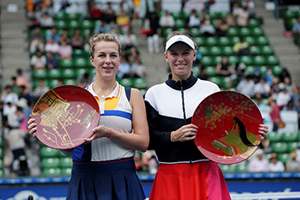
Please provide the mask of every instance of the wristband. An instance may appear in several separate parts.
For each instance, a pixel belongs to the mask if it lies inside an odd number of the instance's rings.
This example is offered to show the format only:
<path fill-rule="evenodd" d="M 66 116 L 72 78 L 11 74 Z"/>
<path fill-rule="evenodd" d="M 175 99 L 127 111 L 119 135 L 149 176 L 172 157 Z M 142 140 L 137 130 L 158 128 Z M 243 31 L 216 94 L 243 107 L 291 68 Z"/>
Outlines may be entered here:
<path fill-rule="evenodd" d="M 114 134 L 114 130 L 112 129 L 111 128 L 112 132 L 111 135 L 107 138 L 110 139 L 111 139 Z"/>

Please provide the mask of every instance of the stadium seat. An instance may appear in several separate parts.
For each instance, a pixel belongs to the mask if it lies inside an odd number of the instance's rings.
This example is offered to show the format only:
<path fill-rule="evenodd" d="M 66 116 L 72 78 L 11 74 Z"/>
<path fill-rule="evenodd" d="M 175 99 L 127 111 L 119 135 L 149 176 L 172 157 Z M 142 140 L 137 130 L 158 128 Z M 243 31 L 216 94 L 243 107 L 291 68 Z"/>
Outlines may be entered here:
<path fill-rule="evenodd" d="M 58 69 L 49 69 L 48 72 L 48 76 L 47 77 L 51 79 L 60 79 L 61 77 L 61 71 Z"/>
<path fill-rule="evenodd" d="M 77 76 L 77 74 L 76 74 L 74 69 L 61 69 L 61 77 L 64 79 L 69 79 L 76 78 Z"/>
<path fill-rule="evenodd" d="M 92 29 L 80 29 L 80 34 L 81 36 L 86 37 L 90 34 L 91 30 Z"/>
<path fill-rule="evenodd" d="M 200 29 L 198 28 L 190 28 L 190 33 L 195 37 L 201 36 L 200 35 Z"/>
<path fill-rule="evenodd" d="M 207 66 L 206 69 L 206 73 L 209 77 L 216 76 L 216 67 L 212 66 Z"/>
<path fill-rule="evenodd" d="M 50 79 L 49 78 L 48 83 L 47 85 L 51 88 L 57 87 L 59 83 L 59 80 L 57 79 Z"/>
<path fill-rule="evenodd" d="M 271 46 L 267 45 L 266 46 L 262 46 L 261 49 L 261 53 L 264 55 L 273 55 L 274 54 L 274 50 Z"/>
<path fill-rule="evenodd" d="M 231 36 L 229 37 L 235 36 L 239 36 L 239 31 L 237 27 L 231 27 L 227 29 L 227 36 Z"/>
<path fill-rule="evenodd" d="M 279 58 L 277 56 L 273 55 L 270 55 L 266 57 L 267 64 L 270 65 L 279 65 Z"/>
<path fill-rule="evenodd" d="M 255 37 L 253 36 L 248 36 L 244 37 L 244 39 L 245 43 L 246 42 L 251 46 L 255 45 L 256 41 L 255 42 Z"/>
<path fill-rule="evenodd" d="M 251 29 L 248 27 L 242 27 L 239 32 L 239 35 L 243 37 L 245 37 L 251 35 Z"/>
<path fill-rule="evenodd" d="M 284 163 L 285 165 L 286 163 L 290 158 L 289 155 L 289 153 L 279 153 L 278 155 L 277 153 L 278 159 L 278 160 Z"/>
<path fill-rule="evenodd" d="M 220 77 L 214 76 L 216 77 L 211 77 L 209 78 L 211 82 L 215 83 L 216 84 L 220 87 L 222 85 L 222 81 Z"/>
<path fill-rule="evenodd" d="M 42 170 L 42 175 L 47 176 L 60 176 L 61 174 L 61 169 L 59 168 L 46 168 Z"/>
<path fill-rule="evenodd" d="M 240 38 L 237 36 L 232 36 L 234 37 L 229 37 L 230 43 L 232 46 L 236 43 L 239 42 Z"/>
<path fill-rule="evenodd" d="M 235 172 L 241 173 L 245 173 L 249 172 L 249 165 L 247 164 L 237 164 L 235 168 Z"/>
<path fill-rule="evenodd" d="M 212 57 L 207 56 L 203 56 L 200 61 L 203 66 L 208 66 L 213 64 L 213 62 Z"/>
<path fill-rule="evenodd" d="M 175 22 L 174 27 L 177 29 L 184 28 L 186 24 L 185 25 L 185 20 L 183 19 L 176 19 Z"/>
<path fill-rule="evenodd" d="M 72 20 L 78 20 L 79 21 L 81 19 L 82 15 L 82 13 L 66 13 L 66 16 L 65 16 L 67 20 L 71 21 Z"/>
<path fill-rule="evenodd" d="M 56 21 L 55 22 L 55 28 L 58 29 L 67 29 L 68 27 L 68 25 L 66 21 L 62 20 L 58 20 Z"/>
<path fill-rule="evenodd" d="M 258 19 L 252 18 L 253 19 L 249 19 L 248 24 L 249 27 L 256 27 L 260 26 L 260 23 Z"/>
<path fill-rule="evenodd" d="M 171 28 L 162 28 L 161 34 L 162 32 L 162 37 L 165 38 L 171 33 L 172 33 L 173 29 Z"/>
<path fill-rule="evenodd" d="M 61 176 L 71 176 L 72 170 L 72 168 L 61 168 Z"/>
<path fill-rule="evenodd" d="M 211 46 L 213 47 L 209 48 L 209 54 L 215 56 L 223 54 L 222 53 L 221 48 L 218 46 Z"/>
<path fill-rule="evenodd" d="M 234 173 L 235 171 L 235 169 L 236 165 L 227 165 L 219 164 L 220 167 L 223 173 Z"/>
<path fill-rule="evenodd" d="M 252 63 L 252 57 L 248 56 L 241 56 L 239 59 L 239 61 L 243 63 L 247 66 L 247 65 L 251 65 Z"/>
<path fill-rule="evenodd" d="M 68 22 L 67 25 L 69 29 L 76 29 L 81 27 L 79 26 L 81 26 L 79 21 L 75 20 L 72 20 Z"/>
<path fill-rule="evenodd" d="M 298 149 L 298 142 L 288 142 L 287 144 L 288 148 L 288 152 L 295 151 Z"/>
<path fill-rule="evenodd" d="M 212 64 L 216 66 L 219 62 L 220 64 L 222 60 L 222 56 L 216 56 L 212 57 Z"/>
<path fill-rule="evenodd" d="M 76 78 L 72 79 L 64 79 L 63 82 L 64 85 L 76 85 L 77 81 L 76 82 Z"/>
<path fill-rule="evenodd" d="M 40 150 L 40 156 L 43 158 L 49 157 L 53 157 L 57 156 L 57 154 L 58 150 L 45 146 L 42 146 Z"/>
<path fill-rule="evenodd" d="M 282 135 L 277 132 L 271 131 L 273 132 L 268 133 L 267 138 L 270 142 L 270 143 L 277 142 L 281 141 Z"/>
<path fill-rule="evenodd" d="M 1 158 L 0 163 L 0 171 L 3 167 L 3 162 Z"/>
<path fill-rule="evenodd" d="M 253 64 L 257 66 L 265 65 L 266 63 L 266 61 L 265 57 L 258 55 L 256 56 L 254 56 L 253 59 Z"/>
<path fill-rule="evenodd" d="M 44 70 L 40 69 L 38 70 L 34 70 L 32 74 L 32 77 L 35 79 L 46 79 L 47 77 L 47 70 Z"/>
<path fill-rule="evenodd" d="M 130 78 L 123 78 L 119 80 L 119 82 L 122 86 L 127 87 L 132 87 L 133 85 L 133 80 Z"/>
<path fill-rule="evenodd" d="M 62 168 L 71 168 L 73 164 L 72 158 L 70 157 L 63 157 L 65 158 L 60 158 L 59 161 L 59 166 Z"/>
<path fill-rule="evenodd" d="M 81 23 L 81 29 L 86 29 L 91 30 L 89 29 L 94 29 L 95 25 L 95 24 L 96 23 L 91 20 L 83 20 Z M 95 22 L 98 23 L 98 22 L 99 21 Z M 100 24 L 100 21 L 99 22 Z"/>
<path fill-rule="evenodd" d="M 200 68 L 198 67 L 194 67 L 192 68 L 193 74 L 196 78 L 200 73 Z"/>
<path fill-rule="evenodd" d="M 264 76 L 266 75 L 268 69 L 267 66 L 260 66 L 259 69 L 260 74 Z"/>
<path fill-rule="evenodd" d="M 278 153 L 284 153 L 288 152 L 288 147 L 287 143 L 283 142 L 274 142 L 270 145 L 271 147 L 273 152 Z"/>
<path fill-rule="evenodd" d="M 73 60 L 71 59 L 60 59 L 59 58 L 58 63 L 59 68 L 72 68 L 73 66 Z"/>
<path fill-rule="evenodd" d="M 297 141 L 298 132 L 284 132 L 282 135 L 282 140 L 286 142 L 290 142 Z"/>
<path fill-rule="evenodd" d="M 223 46 L 225 46 L 230 45 L 230 41 L 228 37 L 222 37 L 218 38 L 218 45 Z"/>
<path fill-rule="evenodd" d="M 177 12 L 174 11 L 170 13 L 171 17 L 172 15 L 175 20 L 180 19 L 184 19 L 185 17 L 184 18 L 184 13 L 180 11 L 175 11 Z"/>
<path fill-rule="evenodd" d="M 205 56 L 209 55 L 209 47 L 204 46 L 200 46 L 198 49 L 198 51 L 202 54 L 200 55 Z"/>
<path fill-rule="evenodd" d="M 79 58 L 73 58 L 73 63 L 75 68 L 85 68 L 89 66 L 89 62 L 91 62 L 87 59 L 82 57 L 77 57 Z"/>
<path fill-rule="evenodd" d="M 59 167 L 60 163 L 60 162 L 59 158 L 53 157 L 49 158 L 42 158 L 41 163 L 41 165 L 42 169 L 49 168 L 54 168 Z"/>
<path fill-rule="evenodd" d="M 281 72 L 282 72 L 283 69 L 284 68 L 278 65 L 274 65 L 276 66 L 272 66 L 272 71 L 274 75 L 278 77 Z"/>
<path fill-rule="evenodd" d="M 148 87 L 147 79 L 145 78 L 134 78 L 132 83 L 134 88 L 140 89 L 144 89 Z"/>
<path fill-rule="evenodd" d="M 85 58 L 89 57 L 89 52 L 85 51 L 81 49 L 73 49 L 73 55 L 72 53 L 73 58 Z"/>
<path fill-rule="evenodd" d="M 251 34 L 254 36 L 263 36 L 264 34 L 264 32 L 262 28 L 260 27 L 254 27 L 253 29 L 252 27 Z"/>
<path fill-rule="evenodd" d="M 257 46 L 250 46 L 250 54 L 253 55 L 260 55 L 261 53 L 261 48 L 260 48 Z"/>
<path fill-rule="evenodd" d="M 233 55 L 233 50 L 232 46 L 223 46 L 225 47 L 221 47 L 222 51 L 222 55 L 229 56 Z"/>
<path fill-rule="evenodd" d="M 217 45 L 217 39 L 214 37 L 207 37 L 205 40 L 205 45 L 207 46 L 211 46 L 209 47 Z"/>
<path fill-rule="evenodd" d="M 218 12 L 212 11 L 207 12 L 208 16 L 209 14 L 210 20 L 212 20 L 220 18 L 220 13 Z"/>
<path fill-rule="evenodd" d="M 220 86 L 225 89 L 229 89 L 231 86 L 231 82 L 232 84 L 231 79 L 230 77 L 221 77 L 221 81 Z"/>
<path fill-rule="evenodd" d="M 202 38 L 204 37 L 195 37 L 195 41 L 196 43 L 199 47 L 204 46 L 205 42 L 206 41 Z"/>
<path fill-rule="evenodd" d="M 284 19 L 295 18 L 297 17 L 297 13 L 293 10 L 285 10 L 283 13 L 283 15 Z"/>
<path fill-rule="evenodd" d="M 80 68 L 76 70 L 76 73 L 77 77 L 81 75 L 82 75 L 87 72 L 88 74 L 89 72 L 89 70 L 85 68 Z"/>
<path fill-rule="evenodd" d="M 228 57 L 228 62 L 231 64 L 237 63 L 239 60 L 240 59 L 236 56 L 233 55 Z"/>
<path fill-rule="evenodd" d="M 262 46 L 270 44 L 269 43 L 269 41 L 267 37 L 265 36 L 258 36 L 260 37 L 256 37 L 256 45 L 261 45 Z"/>
<path fill-rule="evenodd" d="M 250 75 L 254 75 L 255 71 L 255 67 L 253 66 L 248 66 L 247 65 L 246 70 L 245 72 Z"/>
<path fill-rule="evenodd" d="M 67 20 L 67 14 L 64 12 L 56 12 L 54 16 L 54 20 L 56 21 L 63 20 Z"/>

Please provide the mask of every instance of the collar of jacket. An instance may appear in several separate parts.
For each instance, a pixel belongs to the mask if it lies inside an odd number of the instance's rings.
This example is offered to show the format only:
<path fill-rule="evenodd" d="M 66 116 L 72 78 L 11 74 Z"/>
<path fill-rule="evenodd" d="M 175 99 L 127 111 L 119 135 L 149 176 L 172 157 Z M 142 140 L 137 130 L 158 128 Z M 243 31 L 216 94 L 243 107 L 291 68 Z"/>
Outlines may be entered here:
<path fill-rule="evenodd" d="M 180 81 L 176 81 L 172 80 L 172 74 L 169 74 L 169 78 L 168 79 L 165 83 L 170 87 L 176 90 L 181 90 L 181 83 L 179 82 L 182 82 L 183 90 L 185 90 L 191 88 L 197 81 L 197 79 L 194 75 L 193 77 L 193 73 L 191 73 L 191 75 L 188 79 Z"/>

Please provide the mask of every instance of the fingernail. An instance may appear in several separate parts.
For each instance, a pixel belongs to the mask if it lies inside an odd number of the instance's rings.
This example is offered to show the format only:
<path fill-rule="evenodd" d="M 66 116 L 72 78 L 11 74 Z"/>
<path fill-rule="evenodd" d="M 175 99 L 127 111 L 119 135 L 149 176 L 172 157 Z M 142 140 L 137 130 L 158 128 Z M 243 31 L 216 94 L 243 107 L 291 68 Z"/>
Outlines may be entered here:
<path fill-rule="evenodd" d="M 260 139 L 263 140 L 265 138 L 261 135 L 260 134 Z"/>
<path fill-rule="evenodd" d="M 259 124 L 260 127 L 264 125 L 263 124 Z"/>

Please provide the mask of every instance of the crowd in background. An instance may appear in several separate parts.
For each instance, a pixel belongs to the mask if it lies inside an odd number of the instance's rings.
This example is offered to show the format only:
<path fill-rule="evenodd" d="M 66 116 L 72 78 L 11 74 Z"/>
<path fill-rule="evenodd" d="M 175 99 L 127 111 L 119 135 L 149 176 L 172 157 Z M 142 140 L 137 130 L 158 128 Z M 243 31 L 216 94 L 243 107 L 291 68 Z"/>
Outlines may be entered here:
<path fill-rule="evenodd" d="M 44 4 L 36 3 L 27 15 L 29 36 L 28 43 L 28 49 L 32 71 L 58 69 L 58 61 L 62 59 L 72 59 L 74 55 L 74 50 L 79 49 L 88 53 L 89 49 L 88 40 L 92 34 L 101 33 L 113 33 L 124 45 L 122 52 L 122 59 L 117 75 L 118 79 L 133 77 L 146 77 L 146 68 L 140 56 L 137 37 L 143 37 L 147 39 L 148 53 L 158 53 L 160 50 L 163 28 L 175 28 L 175 19 L 171 14 L 171 10 L 162 10 L 159 1 L 149 0 L 141 0 L 139 7 L 129 1 L 122 1 L 119 5 L 114 5 L 109 2 L 101 7 L 94 1 L 87 1 L 88 14 L 82 18 L 96 21 L 95 28 L 85 35 L 77 28 L 71 33 L 66 29 L 58 31 L 55 25 L 55 13 L 52 6 L 52 1 L 48 1 Z M 247 74 L 245 64 L 239 63 L 229 64 L 228 59 L 225 55 L 221 62 L 216 65 L 216 76 L 231 78 L 230 87 L 254 99 L 260 110 L 269 112 L 273 122 L 273 131 L 277 131 L 281 110 L 296 110 L 300 117 L 300 86 L 293 84 L 290 73 L 285 69 L 276 77 L 269 68 L 264 76 L 257 69 L 253 75 Z M 15 76 L 11 77 L 11 83 L 4 87 L 1 97 L 2 126 L 4 127 L 5 145 L 12 153 L 13 159 L 8 161 L 10 169 L 10 173 L 19 175 L 20 164 L 26 157 L 26 150 L 35 151 L 38 155 L 39 149 L 39 142 L 27 134 L 27 121 L 35 102 L 51 88 L 41 79 L 36 87 L 32 88 L 22 69 L 17 69 Z M 223 19 L 211 20 L 208 14 L 209 10 L 209 4 L 201 12 L 192 10 L 190 15 L 186 18 L 184 31 L 192 37 L 191 28 L 199 28 L 202 37 L 221 37 L 226 36 L 229 27 L 244 27 L 248 25 L 249 19 L 255 18 L 255 3 L 250 0 L 230 0 L 230 11 Z M 290 153 L 291 159 L 285 165 L 279 161 L 276 154 L 272 154 L 270 160 L 266 160 L 264 153 L 271 153 L 266 141 L 261 146 L 261 150 L 249 160 L 249 172 L 286 171 L 300 171 L 300 144 L 297 151 Z M 155 174 L 158 166 L 155 152 L 149 150 L 145 153 L 137 152 L 135 158 L 136 167 L 137 171 Z M 241 38 L 233 47 L 234 55 L 249 55 L 250 45 Z M 198 77 L 205 80 L 211 79 L 205 72 L 206 66 L 201 66 L 201 52 L 198 52 L 195 67 L 199 67 L 201 72 Z M 84 87 L 94 79 L 93 75 L 88 73 L 77 77 L 77 85 Z M 140 24 L 142 32 L 138 35 L 132 32 L 132 24 Z M 69 5 L 62 1 L 60 12 L 64 12 Z M 269 100 L 267 104 L 261 102 L 265 99 Z M 42 34 L 43 30 L 49 30 L 46 34 Z M 28 171 L 21 175 L 30 175 Z M 31 165 L 28 158 L 28 169 Z M 63 85 L 62 79 L 58 85 Z"/>

